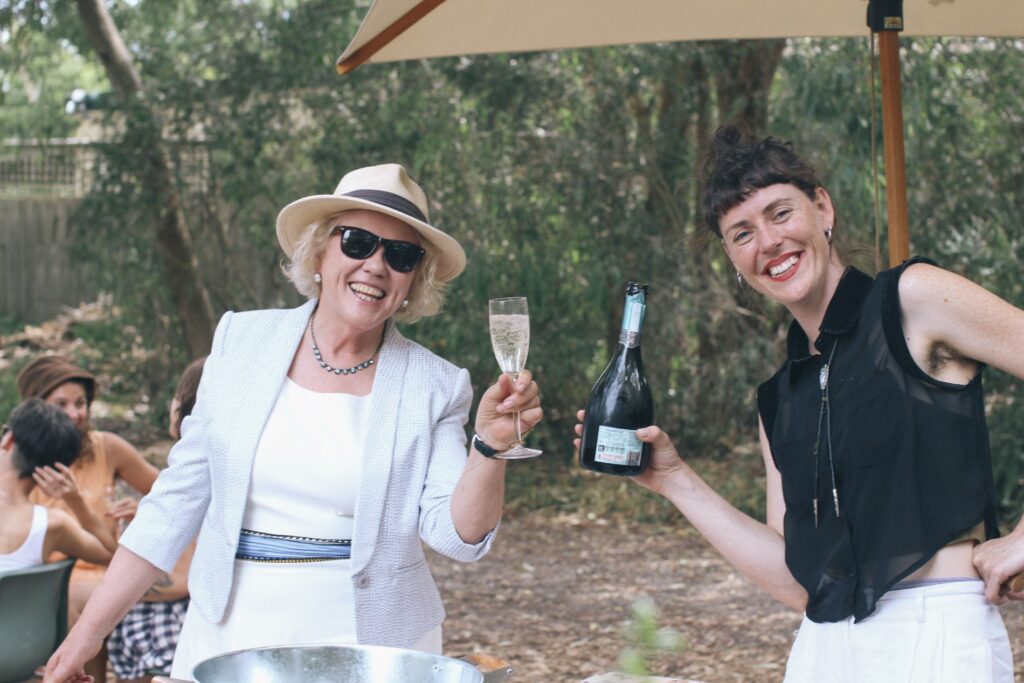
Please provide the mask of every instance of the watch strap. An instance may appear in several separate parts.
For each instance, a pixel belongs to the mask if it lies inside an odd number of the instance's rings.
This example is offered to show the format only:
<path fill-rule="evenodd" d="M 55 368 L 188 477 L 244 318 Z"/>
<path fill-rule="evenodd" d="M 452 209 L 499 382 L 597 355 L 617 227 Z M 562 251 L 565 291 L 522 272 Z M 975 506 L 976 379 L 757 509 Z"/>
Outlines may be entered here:
<path fill-rule="evenodd" d="M 472 440 L 473 447 L 482 455 L 487 458 L 495 458 L 501 451 L 492 447 L 485 442 L 478 434 L 474 433 Z"/>

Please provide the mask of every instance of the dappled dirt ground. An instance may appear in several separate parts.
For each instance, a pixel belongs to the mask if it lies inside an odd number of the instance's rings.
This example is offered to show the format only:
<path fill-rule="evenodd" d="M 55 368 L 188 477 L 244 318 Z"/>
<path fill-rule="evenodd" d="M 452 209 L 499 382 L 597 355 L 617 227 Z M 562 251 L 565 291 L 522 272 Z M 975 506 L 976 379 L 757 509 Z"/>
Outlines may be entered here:
<path fill-rule="evenodd" d="M 626 642 L 623 632 L 630 620 L 630 606 L 641 595 L 651 596 L 661 611 L 660 625 L 675 629 L 683 636 L 683 648 L 676 654 L 661 655 L 652 661 L 650 673 L 715 683 L 781 681 L 788 651 L 801 617 L 777 603 L 732 570 L 684 521 L 674 527 L 607 522 L 542 511 L 519 514 L 504 522 L 490 554 L 477 564 L 459 564 L 434 554 L 429 559 L 449 613 L 444 632 L 445 653 L 456 656 L 482 650 L 509 660 L 516 672 L 513 680 L 534 683 L 578 682 L 591 675 L 620 670 L 617 659 Z M 1018 681 L 1024 681 L 1024 604 L 1016 603 L 1002 608 L 1014 650 Z"/>

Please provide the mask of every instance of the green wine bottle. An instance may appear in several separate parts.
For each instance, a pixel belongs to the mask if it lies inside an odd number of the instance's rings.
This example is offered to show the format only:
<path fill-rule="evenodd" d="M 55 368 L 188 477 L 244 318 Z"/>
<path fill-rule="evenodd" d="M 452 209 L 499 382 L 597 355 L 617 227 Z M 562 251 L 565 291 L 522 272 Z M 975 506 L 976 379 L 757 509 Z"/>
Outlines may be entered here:
<path fill-rule="evenodd" d="M 637 429 L 651 425 L 654 420 L 653 399 L 643 368 L 640 340 L 640 332 L 645 314 L 648 285 L 630 281 L 626 288 L 626 298 L 619 344 L 609 364 L 593 388 L 587 403 L 579 456 L 580 466 L 594 471 L 618 475 L 639 475 L 647 468 L 650 455 L 650 445 L 640 441 L 635 433 Z"/>

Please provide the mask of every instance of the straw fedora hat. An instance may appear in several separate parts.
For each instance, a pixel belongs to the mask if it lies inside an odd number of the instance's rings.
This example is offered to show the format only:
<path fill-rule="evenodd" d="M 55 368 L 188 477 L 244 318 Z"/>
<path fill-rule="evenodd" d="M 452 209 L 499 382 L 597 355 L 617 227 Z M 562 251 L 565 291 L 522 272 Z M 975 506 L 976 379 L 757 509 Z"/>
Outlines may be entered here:
<path fill-rule="evenodd" d="M 425 242 L 424 247 L 435 254 L 438 262 L 436 277 L 443 282 L 451 281 L 463 271 L 466 265 L 466 255 L 458 241 L 430 224 L 427 199 L 422 189 L 409 176 L 404 168 L 397 164 L 385 164 L 352 170 L 342 178 L 333 194 L 308 196 L 291 202 L 278 213 L 276 228 L 279 242 L 285 254 L 291 259 L 295 244 L 307 227 L 327 216 L 341 211 L 359 209 L 371 210 L 391 216 L 413 227 Z"/>

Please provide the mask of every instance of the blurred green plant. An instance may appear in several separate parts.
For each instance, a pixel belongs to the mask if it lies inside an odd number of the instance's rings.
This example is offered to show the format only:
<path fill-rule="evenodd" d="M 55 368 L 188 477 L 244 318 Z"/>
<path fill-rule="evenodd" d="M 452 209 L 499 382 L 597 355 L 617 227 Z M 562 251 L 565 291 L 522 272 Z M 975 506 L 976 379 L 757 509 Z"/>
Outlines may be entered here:
<path fill-rule="evenodd" d="M 619 656 L 619 664 L 624 673 L 639 676 L 646 676 L 650 674 L 650 664 L 660 656 L 677 654 L 687 646 L 679 632 L 672 629 L 659 626 L 661 615 L 653 599 L 646 596 L 638 599 L 632 604 L 630 621 L 625 631 L 626 644 Z"/>
<path fill-rule="evenodd" d="M 0 337 L 11 334 L 20 330 L 24 327 L 24 322 L 17 316 L 6 312 L 4 313 L 0 313 Z"/>
<path fill-rule="evenodd" d="M 16 384 L 16 376 L 22 365 L 16 366 L 12 364 L 5 367 L 3 372 L 0 372 L 0 422 L 5 421 L 10 413 L 18 403 L 19 399 Z"/>

